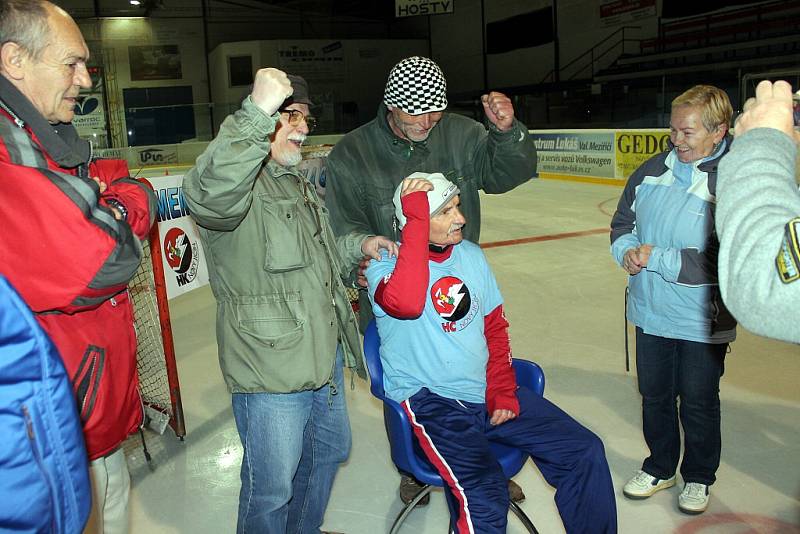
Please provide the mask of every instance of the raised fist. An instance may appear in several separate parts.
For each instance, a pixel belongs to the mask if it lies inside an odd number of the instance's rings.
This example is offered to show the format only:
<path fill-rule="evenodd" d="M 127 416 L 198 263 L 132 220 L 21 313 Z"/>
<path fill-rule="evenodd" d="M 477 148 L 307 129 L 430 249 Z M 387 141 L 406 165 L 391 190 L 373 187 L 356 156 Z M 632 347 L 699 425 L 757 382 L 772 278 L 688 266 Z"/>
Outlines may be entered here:
<path fill-rule="evenodd" d="M 263 68 L 258 70 L 255 76 L 253 88 L 251 95 L 251 100 L 268 115 L 273 115 L 279 108 L 286 98 L 292 95 L 293 89 L 286 73 L 280 70 L 272 68 Z"/>

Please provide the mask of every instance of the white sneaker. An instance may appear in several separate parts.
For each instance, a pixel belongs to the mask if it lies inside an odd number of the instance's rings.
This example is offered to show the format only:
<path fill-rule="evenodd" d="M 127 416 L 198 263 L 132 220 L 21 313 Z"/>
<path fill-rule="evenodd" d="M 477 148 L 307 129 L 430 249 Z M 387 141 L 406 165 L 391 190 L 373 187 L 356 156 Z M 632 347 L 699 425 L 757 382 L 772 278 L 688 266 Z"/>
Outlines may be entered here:
<path fill-rule="evenodd" d="M 688 482 L 685 486 L 678 499 L 678 506 L 681 511 L 688 514 L 699 514 L 705 511 L 708 505 L 710 494 L 708 485 L 694 482 Z"/>
<path fill-rule="evenodd" d="M 623 492 L 626 497 L 633 499 L 644 499 L 649 497 L 658 491 L 671 487 L 675 485 L 675 476 L 668 479 L 659 479 L 645 472 L 640 470 L 636 475 L 627 482 L 623 488 Z"/>

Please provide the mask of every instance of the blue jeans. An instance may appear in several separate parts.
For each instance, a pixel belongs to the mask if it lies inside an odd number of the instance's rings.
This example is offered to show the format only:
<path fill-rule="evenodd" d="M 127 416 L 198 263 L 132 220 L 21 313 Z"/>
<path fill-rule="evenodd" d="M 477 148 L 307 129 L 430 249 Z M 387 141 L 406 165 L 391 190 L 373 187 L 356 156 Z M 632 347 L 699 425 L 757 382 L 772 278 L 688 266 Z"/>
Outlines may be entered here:
<path fill-rule="evenodd" d="M 716 481 L 715 473 L 719 466 L 721 450 L 721 424 L 719 390 L 720 379 L 724 371 L 724 361 L 728 343 L 712 344 L 660 337 L 646 334 L 637 326 L 636 331 L 636 355 L 639 390 L 642 396 L 643 430 L 645 440 L 650 450 L 650 455 L 643 463 L 642 470 L 655 477 L 666 480 L 675 474 L 680 454 L 679 419 L 684 431 L 684 453 L 680 471 L 684 482 L 696 482 L 709 485 Z M 680 407 L 676 402 L 680 397 Z"/>
<path fill-rule="evenodd" d="M 335 476 L 341 463 L 347 459 L 351 446 L 351 435 L 344 393 L 342 352 L 338 347 L 333 379 L 334 387 L 325 384 L 321 389 L 282 394 L 261 393 L 232 395 L 233 412 L 244 451 L 241 472 L 242 487 L 240 492 L 237 533 L 280 534 L 319 534 Z"/>

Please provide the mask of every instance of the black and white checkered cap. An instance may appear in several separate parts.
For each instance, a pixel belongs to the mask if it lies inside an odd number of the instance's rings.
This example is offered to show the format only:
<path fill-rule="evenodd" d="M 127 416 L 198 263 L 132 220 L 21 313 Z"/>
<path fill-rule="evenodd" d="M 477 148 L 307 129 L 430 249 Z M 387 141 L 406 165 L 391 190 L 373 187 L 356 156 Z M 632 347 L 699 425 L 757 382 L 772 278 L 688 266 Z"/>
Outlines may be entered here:
<path fill-rule="evenodd" d="M 385 89 L 384 102 L 386 106 L 397 108 L 411 115 L 416 115 L 444 110 L 447 106 L 446 89 L 446 81 L 441 70 L 437 64 L 429 58 L 415 56 L 404 59 L 394 66 L 390 72 Z"/>

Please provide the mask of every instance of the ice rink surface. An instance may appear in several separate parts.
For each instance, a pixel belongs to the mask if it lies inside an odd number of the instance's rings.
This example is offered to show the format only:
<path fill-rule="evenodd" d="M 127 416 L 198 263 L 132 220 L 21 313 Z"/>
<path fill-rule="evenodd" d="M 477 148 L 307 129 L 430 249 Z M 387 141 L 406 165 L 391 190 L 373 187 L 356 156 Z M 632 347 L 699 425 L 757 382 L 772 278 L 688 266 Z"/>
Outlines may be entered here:
<path fill-rule="evenodd" d="M 800 347 L 758 337 L 740 328 L 738 338 L 731 348 L 721 386 L 722 410 L 722 460 L 707 512 L 696 517 L 679 513 L 676 502 L 683 482 L 642 502 L 623 498 L 621 486 L 640 467 L 647 450 L 641 434 L 641 412 L 631 345 L 631 373 L 625 371 L 623 305 L 626 275 L 609 256 L 608 226 L 622 187 L 536 179 L 503 196 L 483 195 L 482 243 L 500 245 L 485 249 L 504 296 L 514 355 L 539 362 L 546 374 L 546 396 L 603 438 L 616 489 L 620 532 L 656 534 L 800 533 Z M 215 304 L 207 286 L 170 302 L 187 431 L 186 442 L 146 433 L 154 462 L 151 470 L 132 439 L 126 447 L 133 480 L 131 505 L 132 533 L 235 533 L 242 451 L 233 420 L 229 397 L 219 370 L 214 330 Z M 386 533 L 402 506 L 397 491 L 399 478 L 390 461 L 380 403 L 370 395 L 367 384 L 357 378 L 347 394 L 353 437 L 353 453 L 336 478 L 323 529 L 353 534 Z M 553 499 L 553 492 L 530 461 L 515 479 L 528 495 L 522 506 L 542 534 L 564 533 Z M 413 511 L 400 532 L 420 534 L 446 534 L 448 512 L 442 492 L 434 492 L 429 506 Z M 510 515 L 508 533 L 524 532 L 517 519 Z"/>

